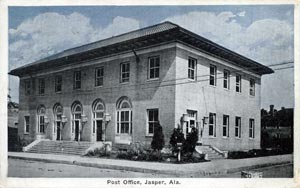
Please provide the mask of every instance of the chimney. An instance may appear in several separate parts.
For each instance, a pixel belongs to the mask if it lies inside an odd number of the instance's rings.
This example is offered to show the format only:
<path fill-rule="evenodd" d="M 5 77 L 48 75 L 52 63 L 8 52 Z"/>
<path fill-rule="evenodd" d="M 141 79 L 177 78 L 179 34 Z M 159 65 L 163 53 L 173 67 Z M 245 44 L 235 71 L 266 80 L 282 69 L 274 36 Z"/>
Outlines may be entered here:
<path fill-rule="evenodd" d="M 274 105 L 270 105 L 270 112 L 269 112 L 272 117 L 274 114 Z"/>

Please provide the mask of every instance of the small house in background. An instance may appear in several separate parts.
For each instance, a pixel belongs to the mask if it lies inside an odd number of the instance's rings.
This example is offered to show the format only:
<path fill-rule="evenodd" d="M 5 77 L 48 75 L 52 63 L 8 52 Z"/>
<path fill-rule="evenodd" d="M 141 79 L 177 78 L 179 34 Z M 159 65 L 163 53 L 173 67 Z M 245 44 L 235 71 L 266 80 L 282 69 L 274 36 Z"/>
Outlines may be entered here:
<path fill-rule="evenodd" d="M 196 126 L 199 130 L 199 140 L 201 144 L 224 150 L 247 150 L 260 148 L 260 123 L 261 79 L 264 74 L 272 74 L 273 70 L 252 60 L 225 48 L 177 25 L 170 22 L 166 22 L 67 50 L 13 70 L 9 74 L 20 77 L 20 91 L 19 136 L 23 139 L 32 141 L 42 139 L 57 141 L 95 142 L 108 141 L 112 142 L 114 147 L 139 142 L 150 145 L 154 131 L 154 125 L 160 122 L 165 136 L 165 142 L 168 143 L 173 129 L 180 126 L 183 130 L 185 136 Z"/>
<path fill-rule="evenodd" d="M 293 108 L 285 108 L 283 107 L 279 110 L 274 109 L 274 105 L 270 105 L 270 107 L 269 111 L 262 109 L 261 112 L 261 124 L 262 128 L 261 141 L 261 147 L 264 148 L 278 148 L 289 151 L 293 151 L 293 133 L 294 127 L 293 118 L 294 112 Z"/>

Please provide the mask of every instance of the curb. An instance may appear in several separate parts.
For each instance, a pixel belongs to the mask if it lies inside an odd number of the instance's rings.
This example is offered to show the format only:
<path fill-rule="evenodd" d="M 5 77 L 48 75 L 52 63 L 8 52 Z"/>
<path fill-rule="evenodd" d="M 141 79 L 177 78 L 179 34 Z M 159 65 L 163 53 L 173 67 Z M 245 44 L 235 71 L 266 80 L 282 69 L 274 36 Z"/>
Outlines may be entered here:
<path fill-rule="evenodd" d="M 246 166 L 237 168 L 227 169 L 222 169 L 214 171 L 203 171 L 205 170 L 197 171 L 189 171 L 175 170 L 177 171 L 169 170 L 161 170 L 144 168 L 127 166 L 121 166 L 110 164 L 91 163 L 73 160 L 72 161 L 68 160 L 50 159 L 46 159 L 33 157 L 15 156 L 8 156 L 8 158 L 15 159 L 29 160 L 42 162 L 53 163 L 66 164 L 71 165 L 75 165 L 87 167 L 102 168 L 107 169 L 120 170 L 136 172 L 147 173 L 157 173 L 171 175 L 179 176 L 183 174 L 187 174 L 187 173 L 191 176 L 199 176 L 208 177 L 214 175 L 224 175 L 229 173 L 233 173 L 245 170 L 250 170 L 254 169 L 267 167 L 276 165 L 293 164 L 291 163 L 293 162 L 289 161 L 274 163 L 269 163 L 250 166 Z"/>

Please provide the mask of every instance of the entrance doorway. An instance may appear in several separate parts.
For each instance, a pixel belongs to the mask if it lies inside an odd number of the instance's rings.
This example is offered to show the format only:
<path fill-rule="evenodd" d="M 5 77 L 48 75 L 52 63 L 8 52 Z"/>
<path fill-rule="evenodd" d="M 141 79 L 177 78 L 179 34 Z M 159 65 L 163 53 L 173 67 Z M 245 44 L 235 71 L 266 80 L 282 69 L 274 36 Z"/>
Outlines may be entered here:
<path fill-rule="evenodd" d="M 61 140 L 61 122 L 59 121 L 57 121 L 57 136 L 56 140 L 59 140 L 57 141 Z"/>
<path fill-rule="evenodd" d="M 80 137 L 79 139 L 80 135 L 80 130 L 79 132 L 80 122 L 77 120 L 75 120 L 75 139 L 73 140 L 78 141 L 79 141 Z"/>
<path fill-rule="evenodd" d="M 186 122 L 183 130 L 185 138 L 186 138 L 189 133 L 191 133 L 192 128 L 195 127 L 196 127 L 197 111 L 187 110 L 188 117 L 188 121 Z"/>
<path fill-rule="evenodd" d="M 99 141 L 103 141 L 102 134 L 102 120 L 96 120 L 97 127 L 96 140 Z"/>

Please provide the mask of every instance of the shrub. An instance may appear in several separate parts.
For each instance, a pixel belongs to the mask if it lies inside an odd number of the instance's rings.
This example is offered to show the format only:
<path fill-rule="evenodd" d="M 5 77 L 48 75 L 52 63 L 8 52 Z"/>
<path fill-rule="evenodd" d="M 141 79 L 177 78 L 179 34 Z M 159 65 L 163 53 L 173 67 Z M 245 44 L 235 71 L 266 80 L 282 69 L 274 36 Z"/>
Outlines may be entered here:
<path fill-rule="evenodd" d="M 161 148 L 163 148 L 165 144 L 164 139 L 164 135 L 162 130 L 162 126 L 158 123 L 156 124 L 155 125 L 154 130 L 154 134 L 152 138 L 151 147 L 154 151 L 159 151 L 163 149 Z"/>
<path fill-rule="evenodd" d="M 172 152 L 175 153 L 173 152 L 177 153 L 178 152 L 178 148 L 177 143 L 184 143 L 185 140 L 184 135 L 182 132 L 182 129 L 180 128 L 174 128 L 173 132 L 170 138 L 170 144 L 172 148 Z"/>
<path fill-rule="evenodd" d="M 183 153 L 189 154 L 189 156 L 190 154 L 191 156 L 194 151 L 198 140 L 198 131 L 194 126 L 189 134 L 188 134 L 186 139 L 184 143 L 183 144 Z"/>
<path fill-rule="evenodd" d="M 104 144 L 100 146 L 96 146 L 95 148 L 92 148 L 87 151 L 86 152 L 85 156 L 94 156 L 101 157 L 110 156 L 110 150 L 107 150 L 108 147 L 110 147 L 110 145 L 106 143 L 104 143 Z"/>

